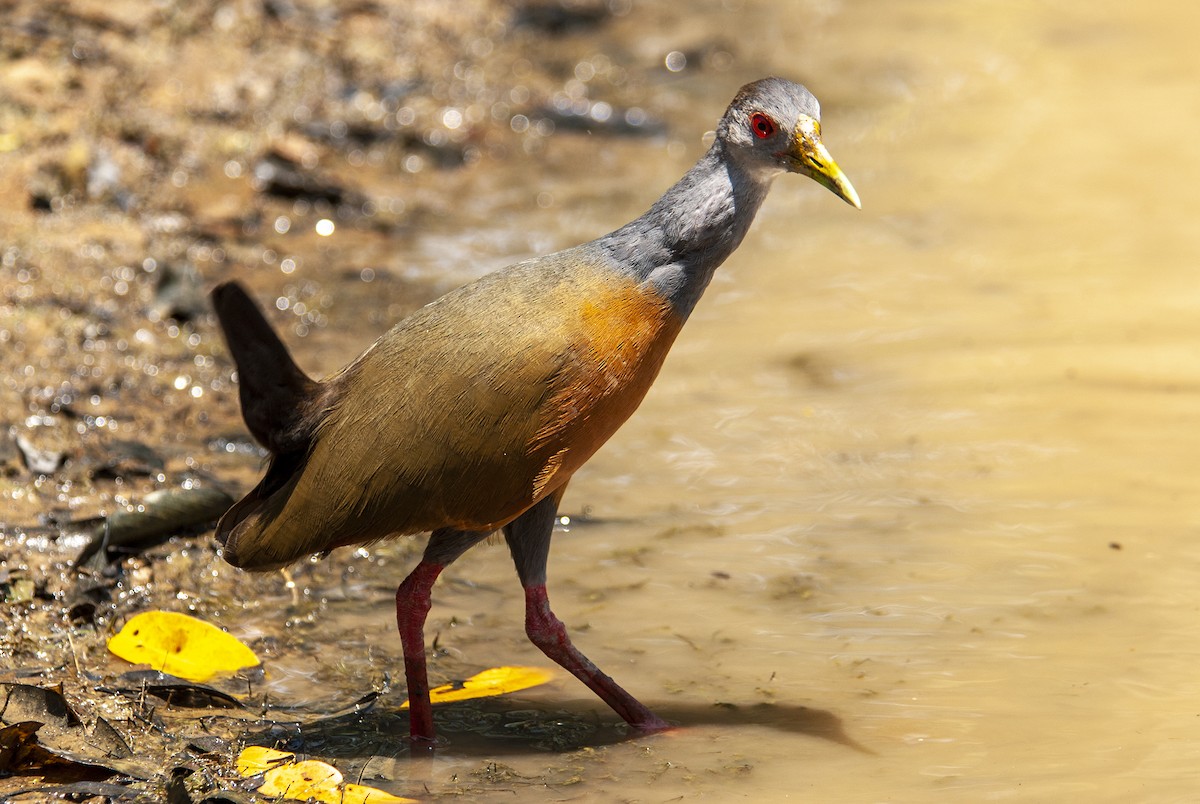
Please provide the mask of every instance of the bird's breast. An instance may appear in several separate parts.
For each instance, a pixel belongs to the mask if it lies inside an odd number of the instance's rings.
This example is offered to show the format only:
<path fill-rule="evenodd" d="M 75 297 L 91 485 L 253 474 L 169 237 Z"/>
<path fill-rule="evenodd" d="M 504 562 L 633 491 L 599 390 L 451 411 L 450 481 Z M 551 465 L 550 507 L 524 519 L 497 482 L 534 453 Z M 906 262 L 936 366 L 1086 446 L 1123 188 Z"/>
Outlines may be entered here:
<path fill-rule="evenodd" d="M 577 314 L 561 324 L 571 331 L 559 368 L 551 378 L 530 447 L 532 452 L 545 456 L 546 465 L 535 480 L 539 494 L 555 487 L 554 477 L 567 478 L 605 442 L 637 408 L 656 377 L 682 323 L 667 300 L 657 295 L 649 285 L 611 274 L 597 277 L 590 288 L 571 288 Z"/>

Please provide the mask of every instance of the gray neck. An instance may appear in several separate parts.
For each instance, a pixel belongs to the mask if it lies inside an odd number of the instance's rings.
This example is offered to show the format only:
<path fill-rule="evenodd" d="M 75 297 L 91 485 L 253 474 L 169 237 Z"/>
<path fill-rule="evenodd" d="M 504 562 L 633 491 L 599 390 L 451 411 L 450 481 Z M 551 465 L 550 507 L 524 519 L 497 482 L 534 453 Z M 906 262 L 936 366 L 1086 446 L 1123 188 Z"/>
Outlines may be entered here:
<path fill-rule="evenodd" d="M 678 315 L 685 320 L 707 286 L 715 270 L 740 244 L 769 188 L 773 175 L 747 170 L 726 152 L 722 141 L 718 139 L 703 158 L 672 187 L 641 217 L 596 241 L 593 245 L 603 250 L 616 266 L 653 286 L 658 294 L 669 300 Z"/>

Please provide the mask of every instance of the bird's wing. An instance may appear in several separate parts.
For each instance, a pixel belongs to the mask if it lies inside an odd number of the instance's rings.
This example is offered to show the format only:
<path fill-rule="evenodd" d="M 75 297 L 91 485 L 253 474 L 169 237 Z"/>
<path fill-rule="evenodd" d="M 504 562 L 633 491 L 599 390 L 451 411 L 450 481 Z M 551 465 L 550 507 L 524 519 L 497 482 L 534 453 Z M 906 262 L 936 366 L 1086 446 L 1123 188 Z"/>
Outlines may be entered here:
<path fill-rule="evenodd" d="M 645 299 L 628 278 L 545 259 L 492 274 L 429 305 L 399 324 L 352 364 L 327 381 L 335 387 L 330 408 L 322 413 L 307 458 L 275 481 L 279 490 L 248 506 L 227 545 L 241 566 L 273 566 L 333 547 L 444 527 L 487 531 L 510 521 L 566 480 L 635 409 L 656 373 L 677 328 L 661 338 L 668 307 L 652 299 Z"/>

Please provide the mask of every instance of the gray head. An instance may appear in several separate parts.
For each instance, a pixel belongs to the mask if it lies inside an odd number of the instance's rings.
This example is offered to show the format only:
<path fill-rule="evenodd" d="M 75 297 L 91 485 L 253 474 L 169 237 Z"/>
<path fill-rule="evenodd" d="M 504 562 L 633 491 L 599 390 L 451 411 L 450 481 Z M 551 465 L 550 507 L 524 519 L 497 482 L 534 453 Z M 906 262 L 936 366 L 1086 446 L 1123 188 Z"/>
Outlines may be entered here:
<path fill-rule="evenodd" d="M 745 168 L 761 175 L 772 176 L 785 171 L 803 174 L 823 185 L 855 207 L 861 208 L 857 193 L 820 140 L 820 107 L 816 98 L 803 86 L 780 78 L 770 77 L 745 85 L 740 89 L 718 125 L 717 138 L 724 143 L 727 158 L 736 159 Z"/>

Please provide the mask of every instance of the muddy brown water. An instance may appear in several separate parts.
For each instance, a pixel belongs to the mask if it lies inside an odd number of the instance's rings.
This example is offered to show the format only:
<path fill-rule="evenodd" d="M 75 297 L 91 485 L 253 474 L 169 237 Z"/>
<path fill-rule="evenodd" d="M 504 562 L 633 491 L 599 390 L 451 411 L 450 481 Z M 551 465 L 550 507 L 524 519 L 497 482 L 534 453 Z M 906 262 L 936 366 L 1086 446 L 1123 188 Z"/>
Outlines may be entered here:
<path fill-rule="evenodd" d="M 563 755 L 448 744 L 433 761 L 377 758 L 376 771 L 436 792 L 478 768 L 480 752 L 500 763 L 493 800 L 518 792 L 523 800 L 1188 800 L 1200 791 L 1200 714 L 1196 460 L 1200 417 L 1195 224 L 1197 50 L 1168 4 L 747 4 L 736 16 L 746 35 L 761 38 L 765 68 L 808 81 L 825 101 L 825 139 L 860 191 L 866 209 L 859 214 L 808 182 L 781 178 L 746 243 L 717 277 L 640 412 L 574 480 L 563 509 L 596 518 L 558 534 L 551 562 L 551 597 L 584 651 L 681 730 Z M 559 194 L 549 209 L 510 213 L 534 249 L 568 244 L 636 215 L 703 147 L 696 141 L 611 146 L 592 162 L 547 158 L 520 180 Z M 476 662 L 541 663 L 520 635 L 520 601 L 503 547 L 473 551 L 434 600 L 443 646 Z M 518 697 L 533 709 L 612 717 L 570 678 Z M 359 632 L 355 654 L 393 636 L 385 595 L 374 611 L 328 609 L 326 623 Z M 702 87 L 685 113 L 698 131 L 718 114 L 737 79 Z M 646 177 L 631 189 L 606 193 L 615 175 Z M 522 241 L 494 239 L 494 266 Z M 708 10 L 713 26 L 729 24 L 726 12 Z"/>
<path fill-rule="evenodd" d="M 1200 792 L 1200 626 L 1198 620 L 1200 379 L 1195 202 L 1200 169 L 1193 12 L 1169 3 L 979 3 L 754 3 L 702 6 L 688 25 L 758 40 L 758 64 L 715 75 L 679 73 L 677 135 L 710 127 L 738 84 L 768 71 L 805 81 L 823 99 L 825 140 L 863 197 L 861 214 L 806 180 L 782 177 L 745 243 L 713 282 L 640 412 L 574 479 L 562 509 L 576 519 L 557 534 L 550 567 L 550 597 L 583 651 L 680 730 L 623 741 L 610 712 L 570 677 L 490 705 L 512 731 L 542 719 L 579 727 L 578 747 L 564 751 L 450 727 L 435 758 L 411 758 L 396 739 L 309 732 L 309 751 L 398 793 L 436 796 L 470 788 L 472 800 L 1185 801 Z M 405 246 L 404 262 L 451 285 L 512 260 L 593 237 L 640 213 L 704 148 L 696 138 L 600 142 L 581 159 L 578 138 L 553 138 L 542 155 L 479 176 L 459 207 Z M 419 544 L 383 545 L 366 565 L 345 551 L 297 571 L 300 585 L 341 583 L 297 614 L 273 579 L 259 604 L 231 614 L 227 626 L 250 640 L 270 630 L 263 621 L 290 616 L 327 635 L 319 652 L 285 641 L 271 652 L 269 682 L 282 698 L 320 699 L 333 676 L 379 687 L 402 677 L 389 588 L 410 567 Z M 433 671 L 545 662 L 521 634 L 521 595 L 503 546 L 468 553 L 436 590 L 428 634 L 439 636 Z M 378 334 L 381 300 L 399 313 L 407 303 L 395 283 L 367 286 L 345 277 L 334 323 L 292 343 L 302 364 L 318 373 L 339 367 Z M 304 260 L 294 278 L 330 279 L 317 258 Z M 329 254 L 352 250 L 351 233 L 334 233 Z M 645 46 L 675 48 L 665 29 Z"/>
<path fill-rule="evenodd" d="M 562 756 L 483 748 L 518 777 L 495 780 L 495 801 L 516 789 L 523 800 L 1181 801 L 1200 792 L 1200 711 L 1196 476 L 1200 415 L 1194 203 L 1200 155 L 1194 143 L 1197 53 L 1176 8 L 1163 3 L 922 3 L 746 4 L 737 23 L 762 41 L 771 70 L 808 81 L 825 101 L 825 139 L 865 200 L 860 214 L 803 180 L 781 178 L 747 241 L 714 282 L 640 412 L 574 480 L 563 509 L 590 512 L 598 521 L 558 534 L 551 562 L 551 597 L 585 652 L 682 730 Z M 547 158 L 546 174 L 524 173 L 531 186 L 588 188 L 598 172 L 647 178 L 608 204 L 582 191 L 518 218 L 536 245 L 562 245 L 633 216 L 701 150 L 699 143 L 628 145 L 577 166 Z M 487 629 L 460 642 L 447 627 L 441 644 L 496 663 L 540 661 L 520 636 L 520 602 L 503 548 L 478 548 L 450 573 L 475 585 L 442 588 L 432 618 Z M 438 791 L 479 765 L 476 750 L 457 753 L 453 740 L 432 762 L 382 762 L 390 775 Z M 520 697 L 533 709 L 607 712 L 570 678 Z M 707 85 L 688 117 L 708 126 L 737 81 Z M 375 618 L 346 620 L 380 640 L 393 639 L 384 598 Z"/>

